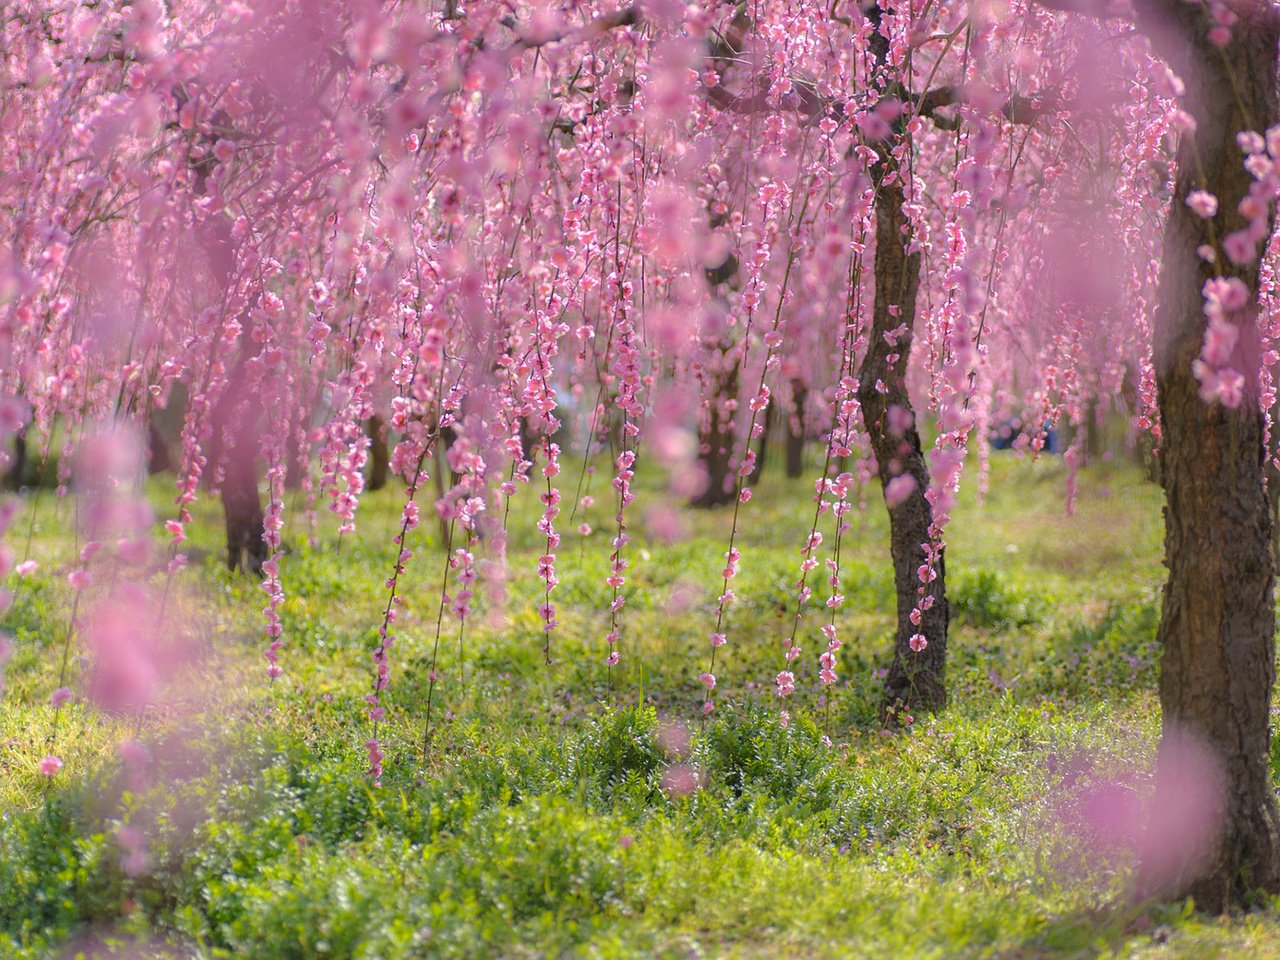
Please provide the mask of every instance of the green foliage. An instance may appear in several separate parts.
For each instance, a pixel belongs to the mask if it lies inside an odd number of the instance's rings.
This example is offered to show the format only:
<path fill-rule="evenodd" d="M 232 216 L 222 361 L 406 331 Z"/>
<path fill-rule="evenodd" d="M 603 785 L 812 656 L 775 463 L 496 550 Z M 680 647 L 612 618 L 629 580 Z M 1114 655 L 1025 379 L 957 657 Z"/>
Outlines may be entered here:
<path fill-rule="evenodd" d="M 1126 855 L 1096 856 L 1061 819 L 1090 777 L 1124 774 L 1143 791 L 1159 723 L 1153 707 L 1160 540 L 1142 525 L 1155 523 L 1157 495 L 1123 472 L 1083 478 L 1080 531 L 996 484 L 987 506 L 961 502 L 947 556 L 953 611 L 950 708 L 893 734 L 876 723 L 877 672 L 887 665 L 894 603 L 880 510 L 852 515 L 842 573 L 840 683 L 822 701 L 811 667 L 822 640 L 808 620 L 790 719 L 784 727 L 771 688 L 793 609 L 804 484 L 753 499 L 727 644 L 717 657 L 718 709 L 704 721 L 700 683 L 726 517 L 692 514 L 690 539 L 672 546 L 635 539 L 620 667 L 604 676 L 606 536 L 564 547 L 556 664 L 544 665 L 537 621 L 535 498 L 514 505 L 507 617 L 474 620 L 460 638 L 447 617 L 429 750 L 423 751 L 424 700 L 439 574 L 436 532 L 424 524 L 411 566 L 384 728 L 386 771 L 380 788 L 364 778 L 368 662 L 393 551 L 387 535 L 400 508 L 392 492 L 368 500 L 361 536 L 309 546 L 295 529 L 285 567 L 286 676 L 268 688 L 259 672 L 259 590 L 219 567 L 217 515 L 206 504 L 190 529 L 211 644 L 190 683 L 217 693 L 192 715 L 147 718 L 141 736 L 154 758 L 144 785 L 122 774 L 113 745 L 133 732 L 132 718 L 96 717 L 80 706 L 64 716 L 66 769 L 50 787 L 30 771 L 47 746 L 57 643 L 65 627 L 68 598 L 53 560 L 70 535 L 43 506 L 33 547 L 43 569 L 21 583 L 5 626 L 18 643 L 1 704 L 0 958 L 41 959 L 88 935 L 120 939 L 119 956 L 312 958 L 527 957 L 1131 957 L 1276 955 L 1280 929 L 1269 912 L 1220 926 L 1173 908 L 1126 905 Z M 127 824 L 146 834 L 149 868 L 134 877 L 123 870 L 118 830 Z M 1132 531 L 1108 552 L 1103 576 L 1083 545 L 1103 529 Z M 1026 487 L 1060 479 L 1043 464 L 995 465 Z"/>
<path fill-rule="evenodd" d="M 991 569 L 970 570 L 962 568 L 950 576 L 948 583 L 948 599 L 953 615 L 972 626 L 981 629 L 1012 630 L 1038 623 L 1045 598 L 1031 596 L 1017 589 Z"/>

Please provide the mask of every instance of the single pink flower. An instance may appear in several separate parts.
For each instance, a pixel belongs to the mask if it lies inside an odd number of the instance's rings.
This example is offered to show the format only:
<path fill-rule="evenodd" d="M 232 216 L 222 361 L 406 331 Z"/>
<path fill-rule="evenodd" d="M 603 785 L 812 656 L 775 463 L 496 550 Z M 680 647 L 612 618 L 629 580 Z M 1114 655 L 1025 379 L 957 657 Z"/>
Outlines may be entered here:
<path fill-rule="evenodd" d="M 776 678 L 777 688 L 777 695 L 784 698 L 794 692 L 795 686 L 795 678 L 793 672 L 784 670 L 778 673 Z"/>
<path fill-rule="evenodd" d="M 1217 198 L 1211 193 L 1201 190 L 1197 190 L 1189 193 L 1186 199 L 1186 203 L 1197 216 L 1205 219 L 1213 217 L 1216 213 L 1218 208 Z"/>

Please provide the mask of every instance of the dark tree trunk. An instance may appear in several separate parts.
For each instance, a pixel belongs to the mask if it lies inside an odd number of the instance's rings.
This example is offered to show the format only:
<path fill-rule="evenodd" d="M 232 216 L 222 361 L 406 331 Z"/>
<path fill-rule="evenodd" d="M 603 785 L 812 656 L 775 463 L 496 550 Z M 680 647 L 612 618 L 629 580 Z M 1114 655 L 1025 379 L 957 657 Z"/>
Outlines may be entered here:
<path fill-rule="evenodd" d="M 1148 0 L 1138 8 L 1140 24 L 1188 87 L 1183 104 L 1196 120 L 1196 132 L 1179 143 L 1176 187 L 1166 228 L 1156 316 L 1155 355 L 1163 444 L 1160 456 L 1165 497 L 1167 579 L 1158 638 L 1162 646 L 1160 686 L 1163 732 L 1154 809 L 1175 809 L 1186 778 L 1170 745 L 1189 735 L 1211 750 L 1224 778 L 1215 812 L 1221 819 L 1221 832 L 1204 857 L 1183 856 L 1170 865 L 1166 851 L 1144 861 L 1140 879 L 1142 893 L 1177 897 L 1192 895 L 1199 907 L 1217 912 L 1259 890 L 1280 892 L 1280 820 L 1269 769 L 1269 705 L 1275 670 L 1272 537 L 1273 518 L 1264 488 L 1263 422 L 1256 388 L 1235 409 L 1202 400 L 1192 366 L 1201 352 L 1205 331 L 1203 283 L 1217 274 L 1238 277 L 1256 295 L 1258 267 L 1232 267 L 1219 242 L 1246 225 L 1236 209 L 1252 183 L 1235 138 L 1240 130 L 1264 131 L 1277 122 L 1276 55 L 1279 32 L 1272 10 L 1260 6 L 1254 23 L 1243 16 L 1225 50 L 1214 47 L 1205 39 L 1211 25 L 1203 9 L 1173 0 Z M 1258 367 L 1257 325 L 1251 315 L 1244 320 L 1234 365 L 1252 386 Z M 1218 214 L 1200 221 L 1185 204 L 1189 190 L 1205 189 L 1218 196 Z M 1196 253 L 1201 244 L 1217 244 L 1217 262 L 1207 265 Z"/>
<path fill-rule="evenodd" d="M 4 477 L 4 484 L 5 488 L 16 491 L 24 485 L 28 460 L 27 443 L 25 431 L 20 431 L 14 435 L 14 450 Z"/>
<path fill-rule="evenodd" d="M 805 443 L 805 428 L 804 409 L 808 392 L 801 381 L 797 379 L 792 381 L 792 394 L 795 413 L 785 418 L 786 432 L 785 452 L 786 462 L 786 477 L 793 479 L 801 477 L 804 471 L 803 459 Z"/>
<path fill-rule="evenodd" d="M 1159 459 L 1156 455 L 1154 441 L 1150 432 L 1143 430 L 1132 435 L 1130 455 L 1134 462 L 1142 468 L 1145 479 L 1153 483 L 1159 483 Z M 1121 387 L 1121 398 L 1131 421 L 1143 407 L 1136 380 L 1137 373 L 1129 366 L 1123 379 Z"/>
<path fill-rule="evenodd" d="M 386 434 L 386 427 L 381 417 L 375 415 L 369 419 L 366 425 L 367 434 L 371 441 L 370 454 L 370 465 L 367 483 L 367 490 L 376 491 L 384 488 L 388 482 L 389 470 L 389 449 Z"/>
<path fill-rule="evenodd" d="M 732 474 L 733 462 L 732 457 L 736 439 L 733 412 L 721 411 L 721 398 L 732 398 L 737 396 L 740 362 L 735 359 L 729 370 L 722 375 L 713 373 L 717 389 L 710 404 L 708 429 L 699 457 L 706 474 L 707 484 L 704 490 L 691 500 L 691 507 L 708 508 L 731 503 L 736 495 Z"/>
<path fill-rule="evenodd" d="M 267 548 L 263 539 L 264 517 L 259 495 L 258 457 L 260 444 L 260 412 L 255 404 L 243 401 L 247 391 L 246 363 L 250 354 L 242 339 L 239 358 L 229 375 L 227 383 L 212 412 L 211 419 L 213 430 L 209 453 L 210 465 L 220 469 L 220 494 L 223 502 L 227 541 L 227 563 L 230 570 L 240 569 L 260 575 L 267 556 Z"/>
<path fill-rule="evenodd" d="M 879 182 L 876 215 L 875 287 L 873 325 L 858 377 L 858 398 L 889 512 L 897 613 L 894 658 L 886 679 L 881 713 L 886 723 L 908 709 L 939 710 L 946 704 L 945 668 L 949 612 L 945 592 L 945 563 L 939 554 L 932 582 L 922 583 L 918 571 L 927 562 L 923 545 L 931 541 L 932 508 L 926 497 L 929 476 L 905 380 L 913 338 L 921 264 L 920 252 L 908 253 L 910 232 L 900 171 L 891 153 L 881 144 L 875 169 Z M 867 42 L 880 69 L 888 67 L 890 46 L 877 2 L 865 11 L 873 30 Z M 906 474 L 915 481 L 909 492 L 901 493 L 890 503 L 889 483 Z M 918 634 L 926 639 L 923 649 L 913 650 L 910 641 Z M 919 624 L 910 619 L 918 606 L 921 610 Z M 903 94 L 895 82 L 886 94 Z M 886 337 L 901 326 L 903 333 Z"/>
<path fill-rule="evenodd" d="M 922 545 L 929 542 L 933 511 L 926 497 L 929 476 L 905 380 L 912 341 L 920 272 L 920 253 L 908 253 L 903 188 L 896 176 L 890 183 L 887 173 L 881 185 L 876 206 L 875 296 L 869 345 L 859 371 L 858 399 L 876 459 L 882 489 L 904 473 L 914 479 L 914 489 L 894 505 L 888 505 L 897 612 L 894 659 L 885 683 L 883 711 L 887 722 L 892 711 L 903 709 L 938 710 L 945 705 L 946 642 L 949 616 L 945 590 L 945 566 L 940 557 L 934 581 L 922 585 L 917 571 L 927 561 Z M 932 605 L 923 612 L 920 624 L 913 624 L 910 616 L 924 596 L 932 597 Z M 922 634 L 928 644 L 919 652 L 911 650 L 911 637 Z M 884 335 L 904 324 L 906 331 L 892 343 Z M 885 162 L 881 170 L 893 169 Z"/>
<path fill-rule="evenodd" d="M 737 397 L 741 360 L 735 358 L 731 367 L 725 368 L 733 345 L 725 339 L 716 344 L 707 344 L 708 348 L 717 350 L 718 366 L 713 364 L 707 372 L 707 384 L 712 390 L 707 428 L 699 446 L 699 461 L 706 479 L 706 487 L 689 501 L 692 507 L 709 508 L 730 503 L 734 500 L 736 484 L 732 476 L 732 456 L 735 444 L 734 416 L 732 412 L 725 414 L 720 408 L 721 400 Z M 720 264 L 703 269 L 707 282 L 718 298 L 729 290 L 737 288 L 740 262 L 736 256 L 729 254 Z M 713 230 L 724 222 L 724 215 L 712 215 L 708 221 Z M 748 436 L 745 447 L 749 449 L 750 441 Z"/>
<path fill-rule="evenodd" d="M 298 455 L 305 442 L 305 419 L 307 414 L 296 411 L 291 417 L 289 433 L 285 449 L 285 489 L 295 491 L 301 488 L 307 473 L 307 463 Z"/>
<path fill-rule="evenodd" d="M 1094 398 L 1087 402 L 1084 427 L 1085 435 L 1084 451 L 1085 463 L 1101 458 L 1106 444 L 1104 426 L 1106 408 Z"/>
<path fill-rule="evenodd" d="M 226 526 L 228 567 L 233 571 L 241 569 L 259 576 L 267 557 L 267 547 L 263 540 L 264 518 L 259 495 L 255 444 L 243 444 L 247 431 L 240 431 L 235 444 L 228 448 L 221 490 Z"/>
<path fill-rule="evenodd" d="M 148 421 L 148 461 L 147 465 L 148 473 L 152 475 L 163 472 L 173 471 L 174 467 L 174 460 L 168 443 L 154 422 Z"/>
<path fill-rule="evenodd" d="M 1280 565 L 1280 473 L 1271 457 L 1267 457 L 1264 470 L 1266 481 L 1266 489 L 1273 526 L 1272 538 L 1273 564 Z M 1271 414 L 1272 432 L 1271 441 L 1273 450 L 1277 441 L 1276 432 L 1280 422 L 1280 402 L 1272 406 Z"/>
<path fill-rule="evenodd" d="M 227 539 L 227 565 L 233 571 L 240 569 L 260 575 L 268 554 L 263 540 L 264 518 L 258 491 L 258 469 L 260 405 L 247 381 L 246 367 L 250 354 L 252 308 L 257 306 L 256 298 L 238 319 L 245 328 L 239 343 L 239 354 L 211 414 L 212 438 L 209 453 L 209 466 L 221 469 L 221 488 Z M 235 257 L 230 221 L 220 217 L 207 220 L 201 231 L 202 243 L 210 271 L 218 284 L 225 292 L 230 287 Z M 205 195 L 207 179 L 220 162 L 210 150 L 189 160 L 194 179 L 193 190 L 198 195 Z M 212 118 L 219 123 L 230 122 L 225 113 L 220 112 Z M 179 98 L 179 108 L 187 101 L 184 93 Z"/>
<path fill-rule="evenodd" d="M 777 406 L 776 402 L 771 402 L 766 409 L 763 429 L 757 447 L 757 456 L 747 481 L 754 486 L 763 474 L 769 445 L 770 436 L 775 419 Z"/>

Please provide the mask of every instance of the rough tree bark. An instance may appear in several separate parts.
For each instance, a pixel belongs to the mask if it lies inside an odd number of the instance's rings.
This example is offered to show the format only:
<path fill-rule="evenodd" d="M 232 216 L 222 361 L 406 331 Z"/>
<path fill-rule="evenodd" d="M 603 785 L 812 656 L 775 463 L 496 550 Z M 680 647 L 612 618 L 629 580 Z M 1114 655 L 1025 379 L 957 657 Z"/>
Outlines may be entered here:
<path fill-rule="evenodd" d="M 940 555 L 932 582 L 922 585 L 918 572 L 926 560 L 923 545 L 929 541 L 933 509 L 926 497 L 929 476 L 905 379 L 913 340 L 921 265 L 920 252 L 908 252 L 911 228 L 905 213 L 903 174 L 888 151 L 881 146 L 876 169 L 879 181 L 875 213 L 876 219 L 875 288 L 872 330 L 858 376 L 858 397 L 889 511 L 897 612 L 894 657 L 885 682 L 882 716 L 888 723 L 895 711 L 906 709 L 939 710 L 946 704 L 945 668 L 949 612 L 945 591 L 945 562 Z M 874 29 L 868 43 L 881 67 L 888 64 L 889 42 L 881 27 L 881 10 L 876 3 L 865 14 Z M 892 504 L 886 489 L 891 481 L 904 474 L 913 477 L 914 487 Z M 909 619 L 921 596 L 932 596 L 932 605 L 923 612 L 919 625 Z M 924 636 L 927 645 L 917 653 L 909 643 L 916 633 Z"/>
<path fill-rule="evenodd" d="M 1222 237 L 1246 225 L 1237 208 L 1251 184 L 1236 137 L 1240 130 L 1264 131 L 1278 121 L 1276 61 L 1280 28 L 1274 8 L 1260 4 L 1234 28 L 1231 41 L 1221 50 L 1206 40 L 1211 24 L 1204 8 L 1172 0 L 1148 0 L 1136 6 L 1139 25 L 1187 86 L 1183 107 L 1196 119 L 1196 132 L 1183 137 L 1178 149 L 1176 188 L 1166 226 L 1156 316 L 1155 358 L 1163 440 L 1160 456 L 1165 493 L 1165 562 L 1168 568 L 1158 639 L 1162 647 L 1160 690 L 1163 732 L 1155 801 L 1158 807 L 1179 802 L 1169 743 L 1189 733 L 1212 750 L 1223 771 L 1222 834 L 1206 859 L 1187 859 L 1159 875 L 1146 864 L 1140 879 L 1144 893 L 1180 897 L 1190 894 L 1201 908 L 1217 912 L 1259 890 L 1280 891 L 1280 818 L 1269 770 L 1269 706 L 1275 671 L 1272 533 L 1273 520 L 1264 486 L 1263 418 L 1256 389 L 1235 409 L 1203 401 L 1191 366 L 1200 353 L 1206 328 L 1202 287 L 1212 275 L 1237 276 L 1256 294 L 1258 266 L 1233 267 L 1221 247 Z M 1242 328 L 1236 366 L 1250 379 L 1257 371 L 1257 330 L 1251 319 Z M 1218 215 L 1206 221 L 1196 217 L 1185 203 L 1189 191 L 1207 189 L 1218 197 Z M 1203 243 L 1217 247 L 1217 261 L 1208 264 L 1196 254 Z"/>
<path fill-rule="evenodd" d="M 888 178 L 886 162 L 876 206 L 875 292 L 872 329 L 867 350 L 859 370 L 858 398 L 875 456 L 882 490 L 894 479 L 906 473 L 916 481 L 913 490 L 894 505 L 886 498 L 890 521 L 897 613 L 894 658 L 885 682 L 883 713 L 902 708 L 937 710 L 945 705 L 946 644 L 949 615 L 945 591 L 945 565 L 940 557 L 934 580 L 924 587 L 917 572 L 926 559 L 922 544 L 929 542 L 933 511 L 926 497 L 929 476 L 905 379 L 912 343 L 920 269 L 920 253 L 907 253 L 909 238 L 902 181 Z M 918 626 L 909 620 L 923 588 L 934 599 Z M 918 632 L 926 638 L 927 646 L 917 653 L 911 649 L 910 638 Z M 895 336 L 885 336 L 901 327 L 903 331 Z"/>

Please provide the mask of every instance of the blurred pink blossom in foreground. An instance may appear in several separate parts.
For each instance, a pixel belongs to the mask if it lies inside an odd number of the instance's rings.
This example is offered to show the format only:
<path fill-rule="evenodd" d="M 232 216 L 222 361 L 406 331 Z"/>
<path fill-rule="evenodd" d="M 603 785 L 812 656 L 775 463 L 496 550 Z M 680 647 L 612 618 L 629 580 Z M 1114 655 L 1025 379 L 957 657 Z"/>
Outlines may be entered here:
<path fill-rule="evenodd" d="M 1138 763 L 1100 777 L 1092 777 L 1092 761 L 1085 757 L 1069 763 L 1063 772 L 1062 793 L 1055 805 L 1056 818 L 1090 858 L 1113 857 L 1131 861 L 1139 868 L 1136 891 L 1140 896 L 1156 895 L 1178 888 L 1180 879 L 1195 875 L 1211 859 L 1222 833 L 1225 816 L 1225 795 L 1222 765 L 1198 736 L 1186 730 L 1166 730 L 1160 747 L 1156 773 Z M 1073 787 L 1077 779 L 1089 778 L 1085 787 Z"/>

